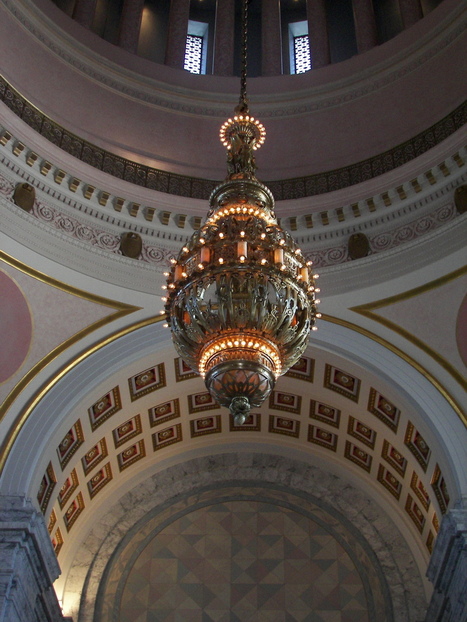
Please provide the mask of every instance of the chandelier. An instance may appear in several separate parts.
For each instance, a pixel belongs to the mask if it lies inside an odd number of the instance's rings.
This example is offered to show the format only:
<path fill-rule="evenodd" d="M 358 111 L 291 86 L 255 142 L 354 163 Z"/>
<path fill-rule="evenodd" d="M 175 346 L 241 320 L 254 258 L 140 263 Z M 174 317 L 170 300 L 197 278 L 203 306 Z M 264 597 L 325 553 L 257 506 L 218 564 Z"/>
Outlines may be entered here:
<path fill-rule="evenodd" d="M 233 116 L 222 125 L 220 132 L 221 143 L 227 148 L 227 178 L 211 193 L 209 213 L 203 226 L 197 230 L 175 259 L 167 276 L 165 313 L 176 350 L 184 362 L 203 377 L 208 391 L 219 404 L 229 408 L 236 425 L 242 425 L 247 419 L 251 408 L 258 408 L 271 392 L 277 379 L 299 360 L 307 346 L 310 330 L 316 330 L 315 320 L 322 316 L 317 311 L 319 289 L 314 286 L 317 275 L 311 272 L 312 261 L 306 261 L 290 234 L 279 226 L 274 211 L 274 199 L 271 191 L 255 177 L 256 165 L 254 153 L 264 142 L 266 133 L 262 124 L 250 114 L 246 92 L 247 27 L 248 0 L 244 0 L 242 16 L 243 53 L 240 101 Z"/>

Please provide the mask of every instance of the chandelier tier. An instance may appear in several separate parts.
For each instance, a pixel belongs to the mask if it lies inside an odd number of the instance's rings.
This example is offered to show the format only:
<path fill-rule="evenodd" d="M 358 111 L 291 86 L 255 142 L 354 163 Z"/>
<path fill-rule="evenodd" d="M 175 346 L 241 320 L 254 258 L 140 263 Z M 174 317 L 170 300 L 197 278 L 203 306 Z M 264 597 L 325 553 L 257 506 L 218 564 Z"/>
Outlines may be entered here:
<path fill-rule="evenodd" d="M 184 362 L 204 378 L 207 389 L 218 403 L 229 408 L 237 426 L 245 422 L 251 409 L 259 407 L 271 392 L 277 379 L 299 360 L 307 346 L 310 330 L 316 329 L 315 322 L 321 315 L 317 310 L 317 290 L 310 260 L 306 261 L 290 234 L 280 227 L 274 214 L 274 198 L 269 189 L 257 180 L 254 152 L 264 143 L 266 133 L 263 125 L 250 115 L 246 95 L 246 8 L 248 0 L 244 0 L 244 16 L 243 27 L 244 57 L 240 101 L 234 116 L 223 124 L 220 131 L 221 142 L 227 149 L 227 179 L 210 194 L 210 210 L 205 223 L 181 250 L 177 258 L 172 259 L 172 267 L 167 279 L 166 316 L 176 350 Z"/>

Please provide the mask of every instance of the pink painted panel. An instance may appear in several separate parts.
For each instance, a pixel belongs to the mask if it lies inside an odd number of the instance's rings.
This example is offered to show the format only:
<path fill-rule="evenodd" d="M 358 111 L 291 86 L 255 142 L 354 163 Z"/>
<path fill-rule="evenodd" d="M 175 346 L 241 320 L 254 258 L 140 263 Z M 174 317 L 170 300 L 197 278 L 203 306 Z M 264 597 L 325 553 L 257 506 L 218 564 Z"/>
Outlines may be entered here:
<path fill-rule="evenodd" d="M 459 353 L 465 365 L 467 366 L 467 294 L 463 300 L 460 306 L 457 318 L 456 329 L 456 337 Z"/>
<path fill-rule="evenodd" d="M 1 332 L 0 347 L 0 382 L 4 382 L 18 370 L 26 358 L 32 338 L 32 319 L 26 299 L 16 283 L 4 272 L 0 272 L 0 328 Z"/>

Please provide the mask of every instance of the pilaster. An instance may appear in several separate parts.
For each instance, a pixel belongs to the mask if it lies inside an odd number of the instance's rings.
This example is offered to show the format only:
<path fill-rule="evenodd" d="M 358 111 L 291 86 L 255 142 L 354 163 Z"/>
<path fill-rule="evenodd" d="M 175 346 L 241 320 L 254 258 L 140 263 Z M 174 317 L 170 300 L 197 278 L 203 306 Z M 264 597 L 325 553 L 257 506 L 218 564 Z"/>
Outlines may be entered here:
<path fill-rule="evenodd" d="M 420 0 L 399 0 L 400 11 L 402 17 L 403 27 L 407 29 L 421 19 L 423 15 Z"/>
<path fill-rule="evenodd" d="M 235 14 L 235 0 L 218 0 L 216 14 L 215 40 L 214 49 L 214 65 L 213 74 L 223 76 L 233 76 L 234 50 Z"/>
<path fill-rule="evenodd" d="M 172 67 L 183 69 L 184 63 L 189 18 L 190 4 L 189 0 L 171 0 L 170 6 L 168 32 L 166 53 L 165 64 Z"/>
<path fill-rule="evenodd" d="M 83 27 L 87 28 L 91 28 L 95 13 L 96 6 L 97 0 L 77 0 L 73 12 L 73 19 L 80 23 Z"/>
<path fill-rule="evenodd" d="M 280 75 L 282 71 L 281 21 L 279 0 L 262 0 L 262 75 L 267 76 Z"/>
<path fill-rule="evenodd" d="M 144 0 L 124 0 L 121 18 L 118 42 L 119 46 L 128 51 L 135 54 L 137 53 L 144 4 Z"/>
<path fill-rule="evenodd" d="M 372 0 L 353 0 L 353 6 L 356 37 L 358 53 L 363 53 L 376 46 L 378 42 L 377 37 L 377 32 Z"/>
<path fill-rule="evenodd" d="M 311 55 L 313 70 L 330 64 L 330 53 L 328 31 L 327 25 L 326 10 L 324 0 L 307 0 L 307 11 L 308 27 Z"/>

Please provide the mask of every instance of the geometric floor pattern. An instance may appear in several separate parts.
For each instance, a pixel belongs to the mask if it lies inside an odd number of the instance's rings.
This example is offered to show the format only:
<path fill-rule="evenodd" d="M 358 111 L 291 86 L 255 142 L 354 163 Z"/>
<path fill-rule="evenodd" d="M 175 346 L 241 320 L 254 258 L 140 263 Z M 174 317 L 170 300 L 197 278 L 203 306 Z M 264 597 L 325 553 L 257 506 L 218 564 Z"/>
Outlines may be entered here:
<path fill-rule="evenodd" d="M 330 533 L 307 517 L 278 505 L 248 500 L 239 500 L 215 504 L 194 511 L 174 521 L 152 539 L 138 557 L 128 576 L 122 596 L 119 622 L 369 622 L 368 612 L 363 583 L 355 566 L 344 549 Z"/>

